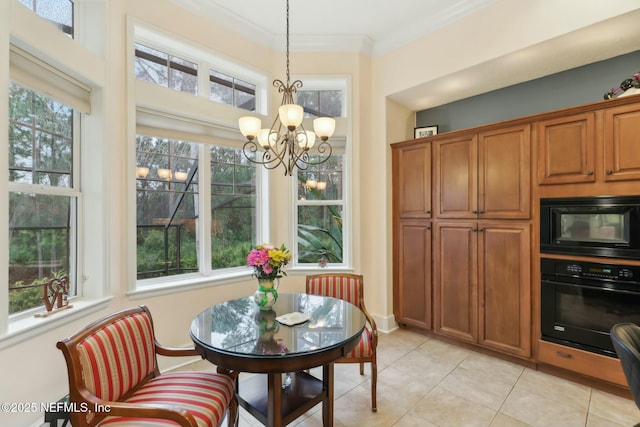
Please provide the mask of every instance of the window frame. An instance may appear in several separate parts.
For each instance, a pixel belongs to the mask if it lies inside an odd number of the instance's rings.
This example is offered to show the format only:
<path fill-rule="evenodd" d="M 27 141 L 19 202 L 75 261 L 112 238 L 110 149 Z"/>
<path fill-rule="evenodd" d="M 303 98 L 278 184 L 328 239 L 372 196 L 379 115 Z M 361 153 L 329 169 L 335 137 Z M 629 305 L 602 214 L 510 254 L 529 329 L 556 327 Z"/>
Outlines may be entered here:
<path fill-rule="evenodd" d="M 237 118 L 247 114 L 247 110 L 209 100 L 209 68 L 239 79 L 256 84 L 256 114 L 266 111 L 268 79 L 266 74 L 216 54 L 180 40 L 177 36 L 149 29 L 141 20 L 131 18 L 127 57 L 127 76 L 136 85 L 131 85 L 130 96 L 133 113 L 129 121 L 130 144 L 128 150 L 129 199 L 131 208 L 128 213 L 129 235 L 135 237 L 136 218 L 135 185 L 130 184 L 135 181 L 136 152 L 135 135 L 139 133 L 149 135 L 149 129 L 156 128 L 163 135 L 155 135 L 202 143 L 203 147 L 210 145 L 219 145 L 242 149 L 244 143 L 238 135 Z M 227 284 L 245 280 L 251 276 L 252 271 L 244 266 L 212 270 L 211 265 L 211 249 L 208 234 L 203 231 L 211 229 L 211 199 L 209 174 L 200 173 L 199 177 L 201 232 L 207 239 L 200 239 L 200 254 L 207 263 L 201 263 L 199 272 L 181 275 L 138 280 L 136 262 L 128 267 L 128 295 L 134 298 L 168 294 L 180 291 Z M 134 46 L 136 42 L 171 55 L 176 55 L 191 61 L 198 57 L 198 96 L 179 92 L 135 78 L 134 62 L 135 58 Z M 264 168 L 256 167 L 256 241 L 269 241 L 269 189 L 267 172 Z M 202 148 L 199 167 L 205 167 L 209 170 L 209 150 Z M 136 244 L 134 238 L 130 237 L 128 246 L 131 250 L 130 259 L 135 259 Z"/>
<path fill-rule="evenodd" d="M 0 71 L 0 98 L 8 99 L 9 80 L 16 80 L 16 69 L 11 58 L 15 46 L 37 61 L 36 67 L 25 70 L 40 76 L 38 84 L 48 83 L 53 92 L 66 94 L 85 106 L 79 107 L 55 96 L 51 97 L 86 113 L 95 105 L 98 114 L 82 114 L 79 134 L 81 141 L 80 155 L 76 156 L 81 166 L 76 172 L 80 174 L 83 210 L 78 213 L 77 243 L 78 247 L 78 290 L 72 309 L 64 310 L 48 317 L 14 316 L 10 319 L 8 301 L 0 305 L 0 349 L 12 346 L 84 317 L 106 307 L 111 298 L 109 291 L 108 247 L 106 237 L 109 226 L 105 192 L 108 188 L 105 174 L 107 163 L 105 141 L 112 139 L 111 130 L 105 126 L 103 111 L 107 95 L 104 90 L 106 79 L 104 60 L 90 49 L 95 40 L 86 40 L 81 37 L 85 32 L 78 22 L 91 26 L 102 19 L 104 15 L 92 13 L 95 9 L 84 3 L 74 3 L 74 24 L 76 39 L 71 38 L 22 5 L 0 8 L 8 13 L 3 17 L 6 24 L 5 40 L 11 51 L 11 55 L 0 58 L 4 71 Z M 0 222 L 6 225 L 0 228 L 0 241 L 5 242 L 0 248 L 0 258 L 8 260 L 8 209 L 0 209 Z M 8 173 L 0 179 L 0 205 L 7 206 L 9 190 Z M 8 101 L 0 104 L 0 114 L 7 119 L 0 121 L 0 131 L 8 136 Z M 8 283 L 8 263 L 0 263 L 0 277 Z M 8 144 L 0 144 L 0 160 L 8 161 Z M 91 93 L 85 100 L 74 98 L 84 91 Z M 18 81 L 25 87 L 33 85 Z M 44 92 L 38 85 L 37 91 Z M 46 52 L 46 60 L 41 52 Z M 3 302 L 8 297 L 0 297 Z"/>
<path fill-rule="evenodd" d="M 299 201 L 298 196 L 298 171 L 296 167 L 293 178 L 295 182 L 291 187 L 291 215 L 293 226 L 291 232 L 292 247 L 296 249 L 291 264 L 290 270 L 302 273 L 318 273 L 332 271 L 353 271 L 353 201 L 352 192 L 353 170 L 353 154 L 352 150 L 350 125 L 351 85 L 351 76 L 337 75 L 330 76 L 304 75 L 297 75 L 293 78 L 302 80 L 304 85 L 301 90 L 339 90 L 343 91 L 342 117 L 336 117 L 336 130 L 334 134 L 328 141 L 331 145 L 334 153 L 343 155 L 342 176 L 342 200 L 340 204 L 333 200 L 327 200 Z M 318 206 L 321 205 L 341 205 L 343 223 L 342 236 L 343 240 L 342 244 L 343 258 L 342 263 L 327 263 L 325 267 L 321 267 L 318 263 L 299 263 L 298 258 L 298 207 L 303 206 Z M 305 118 L 303 124 L 306 129 L 313 129 L 312 118 Z"/>
<path fill-rule="evenodd" d="M 82 185 L 80 156 L 82 144 L 82 113 L 73 108 L 72 141 L 72 154 L 71 183 L 69 187 L 50 186 L 28 183 L 13 182 L 8 179 L 7 188 L 7 197 L 12 193 L 18 193 L 59 196 L 69 198 L 75 208 L 70 212 L 70 257 L 69 261 L 70 265 L 69 277 L 70 287 L 74 289 L 75 293 L 69 296 L 69 305 L 83 295 L 82 286 L 78 279 L 84 275 L 82 268 L 83 240 L 80 235 L 83 229 L 83 218 L 84 212 L 83 195 L 81 191 Z M 8 315 L 9 323 L 32 317 L 37 313 L 43 311 L 44 303 L 39 306 Z M 40 94 L 64 105 L 68 105 L 46 94 L 40 92 L 23 84 L 10 80 L 14 83 L 26 89 Z"/>

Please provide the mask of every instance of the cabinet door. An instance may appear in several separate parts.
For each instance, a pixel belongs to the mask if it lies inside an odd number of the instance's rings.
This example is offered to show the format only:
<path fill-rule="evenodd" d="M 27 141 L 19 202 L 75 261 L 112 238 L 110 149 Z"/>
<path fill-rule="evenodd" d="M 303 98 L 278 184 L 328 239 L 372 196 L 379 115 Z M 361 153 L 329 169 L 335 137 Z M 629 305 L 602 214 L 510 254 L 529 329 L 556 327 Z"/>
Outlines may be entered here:
<path fill-rule="evenodd" d="M 604 136 L 605 176 L 605 181 L 635 180 L 640 179 L 640 106 L 636 105 L 629 105 L 605 110 L 605 132 Z"/>
<path fill-rule="evenodd" d="M 528 125 L 512 127 L 480 133 L 478 139 L 478 210 L 479 218 L 528 219 L 530 215 L 530 126 Z"/>
<path fill-rule="evenodd" d="M 435 199 L 436 215 L 441 218 L 477 218 L 477 134 L 464 137 L 437 141 L 435 145 Z"/>
<path fill-rule="evenodd" d="M 398 323 L 407 324 L 428 330 L 432 328 L 431 317 L 432 298 L 431 251 L 431 224 L 423 221 L 408 220 L 410 221 L 400 221 L 398 229 L 398 242 L 399 252 L 397 256 L 398 269 L 397 282 L 394 290 L 396 305 L 395 316 Z"/>
<path fill-rule="evenodd" d="M 479 278 L 478 283 L 479 303 L 479 343 L 484 346 L 523 357 L 529 357 L 531 353 L 531 343 L 530 248 L 530 224 L 493 224 L 480 222 L 478 236 Z"/>
<path fill-rule="evenodd" d="M 435 227 L 434 264 L 434 328 L 437 333 L 468 342 L 477 343 L 477 235 L 475 223 L 466 222 L 446 223 L 439 222 Z"/>
<path fill-rule="evenodd" d="M 538 184 L 556 184 L 594 182 L 595 178 L 594 172 L 595 162 L 595 117 L 594 112 L 541 121 L 537 123 L 538 137 Z"/>
<path fill-rule="evenodd" d="M 396 154 L 397 158 L 395 169 L 397 184 L 399 217 L 404 218 L 431 218 L 431 144 L 421 144 L 416 146 L 405 147 L 398 149 Z"/>

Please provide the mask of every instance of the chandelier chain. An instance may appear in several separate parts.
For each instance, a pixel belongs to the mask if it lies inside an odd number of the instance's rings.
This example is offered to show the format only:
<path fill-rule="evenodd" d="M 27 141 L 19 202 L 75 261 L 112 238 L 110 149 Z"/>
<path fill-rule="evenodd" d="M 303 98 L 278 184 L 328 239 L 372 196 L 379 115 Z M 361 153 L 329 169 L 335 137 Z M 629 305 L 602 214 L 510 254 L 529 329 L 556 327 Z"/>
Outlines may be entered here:
<path fill-rule="evenodd" d="M 290 73 L 289 69 L 290 65 L 289 52 L 289 0 L 287 0 L 286 3 L 286 68 L 287 88 L 290 84 Z"/>

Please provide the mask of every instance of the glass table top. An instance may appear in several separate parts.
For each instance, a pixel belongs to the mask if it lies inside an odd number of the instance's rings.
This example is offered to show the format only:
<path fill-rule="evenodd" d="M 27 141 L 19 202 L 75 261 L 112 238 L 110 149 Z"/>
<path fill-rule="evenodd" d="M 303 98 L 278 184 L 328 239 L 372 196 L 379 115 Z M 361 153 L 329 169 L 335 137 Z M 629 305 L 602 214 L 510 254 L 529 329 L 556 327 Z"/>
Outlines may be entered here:
<path fill-rule="evenodd" d="M 197 315 L 192 322 L 190 330 L 193 340 L 201 345 L 222 353 L 259 358 L 279 358 L 313 353 L 341 345 L 364 331 L 365 317 L 361 310 L 346 301 L 329 297 L 304 294 L 280 294 L 273 310 L 260 311 L 251 296 L 220 303 L 209 308 Z M 302 313 L 309 316 L 309 321 L 293 326 L 287 326 L 278 322 L 275 317 L 294 312 Z"/>

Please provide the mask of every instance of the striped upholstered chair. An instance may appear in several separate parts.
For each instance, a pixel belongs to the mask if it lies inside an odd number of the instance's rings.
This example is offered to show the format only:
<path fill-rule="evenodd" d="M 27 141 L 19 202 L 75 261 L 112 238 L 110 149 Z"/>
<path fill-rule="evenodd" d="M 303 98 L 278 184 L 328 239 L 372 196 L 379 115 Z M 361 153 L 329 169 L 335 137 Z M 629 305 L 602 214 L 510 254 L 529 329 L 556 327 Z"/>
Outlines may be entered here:
<path fill-rule="evenodd" d="M 311 294 L 329 296 L 347 301 L 361 309 L 365 315 L 367 324 L 357 347 L 336 363 L 360 363 L 360 374 L 364 375 L 364 363 L 369 362 L 371 366 L 371 391 L 372 411 L 377 411 L 376 387 L 377 383 L 377 365 L 376 352 L 378 337 L 376 323 L 366 309 L 363 296 L 364 288 L 362 274 L 327 274 L 307 275 L 306 280 L 306 293 Z"/>
<path fill-rule="evenodd" d="M 105 426 L 112 427 L 181 426 L 188 427 L 215 427 L 220 425 L 228 411 L 228 426 L 234 425 L 237 415 L 237 404 L 233 377 L 213 372 L 197 372 L 193 371 L 160 373 L 157 363 L 157 354 L 165 356 L 188 356 L 197 355 L 194 349 L 180 349 L 161 346 L 155 339 L 151 314 L 146 307 L 142 306 L 124 310 L 94 322 L 72 336 L 57 343 L 57 347 L 63 352 L 68 368 L 70 401 L 78 410 L 70 413 L 71 425 L 81 427 Z"/>

